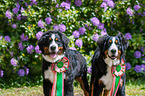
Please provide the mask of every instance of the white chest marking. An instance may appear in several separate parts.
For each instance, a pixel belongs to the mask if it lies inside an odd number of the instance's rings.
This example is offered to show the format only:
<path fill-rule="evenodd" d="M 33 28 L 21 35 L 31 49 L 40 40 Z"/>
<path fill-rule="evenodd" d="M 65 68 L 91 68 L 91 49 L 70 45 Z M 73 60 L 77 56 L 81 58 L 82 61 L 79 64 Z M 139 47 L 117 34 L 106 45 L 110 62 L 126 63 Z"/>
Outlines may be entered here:
<path fill-rule="evenodd" d="M 102 81 L 106 87 L 105 88 L 105 89 L 110 90 L 111 90 L 113 79 L 113 77 L 111 73 L 111 67 L 109 65 L 107 69 L 107 74 L 102 76 L 100 80 L 102 80 Z"/>
<path fill-rule="evenodd" d="M 52 84 L 54 80 L 54 74 L 51 69 L 51 66 L 48 68 L 49 69 L 44 71 L 44 75 L 45 79 L 49 79 Z"/>

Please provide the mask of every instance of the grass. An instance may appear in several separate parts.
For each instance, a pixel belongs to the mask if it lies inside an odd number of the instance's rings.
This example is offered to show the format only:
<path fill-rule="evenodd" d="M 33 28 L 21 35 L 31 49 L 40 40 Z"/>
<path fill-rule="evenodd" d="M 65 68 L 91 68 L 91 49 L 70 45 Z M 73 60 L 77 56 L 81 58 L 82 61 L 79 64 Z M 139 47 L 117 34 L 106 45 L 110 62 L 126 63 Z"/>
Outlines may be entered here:
<path fill-rule="evenodd" d="M 16 88 L 12 87 L 8 89 L 0 89 L 0 96 L 43 96 L 43 92 L 42 85 L 35 85 L 37 86 L 29 87 L 24 87 Z M 126 86 L 126 96 L 145 96 L 145 81 L 143 80 L 137 80 L 133 81 L 135 80 L 129 80 L 131 81 L 127 81 Z M 76 87 L 74 89 L 74 95 L 77 96 L 83 96 L 83 91 L 80 89 L 82 88 Z"/>

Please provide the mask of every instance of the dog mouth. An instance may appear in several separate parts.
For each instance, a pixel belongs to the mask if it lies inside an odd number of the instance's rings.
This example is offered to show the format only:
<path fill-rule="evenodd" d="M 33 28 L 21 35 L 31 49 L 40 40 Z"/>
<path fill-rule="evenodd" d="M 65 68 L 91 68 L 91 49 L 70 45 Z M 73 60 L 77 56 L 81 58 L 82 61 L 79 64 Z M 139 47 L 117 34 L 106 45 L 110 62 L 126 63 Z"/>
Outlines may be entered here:
<path fill-rule="evenodd" d="M 56 58 L 58 54 L 54 52 L 52 53 L 50 53 L 50 57 L 54 59 L 55 58 Z"/>
<path fill-rule="evenodd" d="M 109 55 L 107 56 L 113 60 L 117 58 L 115 55 L 111 55 L 110 57 Z"/>

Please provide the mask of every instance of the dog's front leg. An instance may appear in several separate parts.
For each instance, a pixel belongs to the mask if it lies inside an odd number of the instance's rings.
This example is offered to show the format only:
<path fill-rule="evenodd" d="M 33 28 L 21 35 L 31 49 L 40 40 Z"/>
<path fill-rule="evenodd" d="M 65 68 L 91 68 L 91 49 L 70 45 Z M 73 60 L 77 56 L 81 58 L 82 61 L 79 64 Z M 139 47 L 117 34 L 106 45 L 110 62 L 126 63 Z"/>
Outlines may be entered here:
<path fill-rule="evenodd" d="M 73 81 L 71 80 L 72 81 L 66 80 L 64 82 L 64 93 L 65 95 L 63 96 L 74 96 L 74 95 L 73 92 L 74 94 L 73 85 Z"/>
<path fill-rule="evenodd" d="M 44 96 L 51 96 L 51 92 L 52 86 L 51 82 L 48 80 L 44 79 L 43 82 L 43 88 Z"/>

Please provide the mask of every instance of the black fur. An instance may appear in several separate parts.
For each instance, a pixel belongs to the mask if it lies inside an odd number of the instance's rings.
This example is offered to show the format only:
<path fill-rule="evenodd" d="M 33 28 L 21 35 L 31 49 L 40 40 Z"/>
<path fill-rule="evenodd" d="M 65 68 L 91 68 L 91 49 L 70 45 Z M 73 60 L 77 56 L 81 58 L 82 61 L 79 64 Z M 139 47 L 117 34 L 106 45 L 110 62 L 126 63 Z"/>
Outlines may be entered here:
<path fill-rule="evenodd" d="M 85 91 L 89 93 L 89 87 L 87 77 L 87 70 L 86 61 L 85 59 L 78 51 L 69 49 L 68 48 L 69 39 L 62 33 L 57 31 L 50 31 L 43 34 L 43 35 L 39 41 L 38 44 L 42 52 L 42 55 L 44 51 L 43 50 L 43 46 L 48 46 L 47 44 L 48 42 L 46 38 L 50 35 L 54 33 L 57 34 L 59 34 L 60 38 L 61 41 L 59 42 L 62 42 L 65 54 L 65 55 L 69 60 L 69 67 L 67 71 L 65 73 L 67 78 L 64 81 L 64 92 L 65 96 L 74 96 L 73 85 L 74 80 L 78 77 L 80 77 L 83 83 L 83 84 L 80 85 L 83 87 L 84 87 Z M 48 68 L 51 66 L 52 63 L 47 61 L 44 59 L 43 60 L 42 67 L 43 83 L 43 87 L 44 95 L 46 96 L 50 96 L 52 87 L 52 83 L 47 79 L 45 79 L 44 75 L 44 71 L 49 69 Z"/>
<path fill-rule="evenodd" d="M 107 74 L 107 69 L 108 65 L 106 64 L 104 60 L 105 56 L 105 52 L 104 54 L 105 50 L 109 49 L 108 48 L 108 44 L 107 43 L 110 38 L 112 38 L 112 36 L 106 35 L 100 38 L 99 39 L 97 43 L 98 46 L 97 47 L 93 56 L 92 61 L 92 66 L 91 64 L 92 69 L 92 73 L 90 87 L 90 92 L 91 90 L 90 96 L 100 96 L 101 92 L 102 94 L 103 88 L 106 86 L 103 83 L 99 84 L 99 80 L 102 76 Z M 122 60 L 122 58 L 125 62 L 125 48 L 126 50 L 128 46 L 128 42 L 127 39 L 122 35 L 124 34 L 120 33 L 115 37 L 119 39 L 119 43 L 118 48 L 120 48 L 121 52 L 120 60 Z M 117 94 L 117 96 L 119 95 L 124 96 L 125 96 L 125 73 L 122 77 L 123 82 L 123 86 L 121 88 L 120 86 Z"/>

